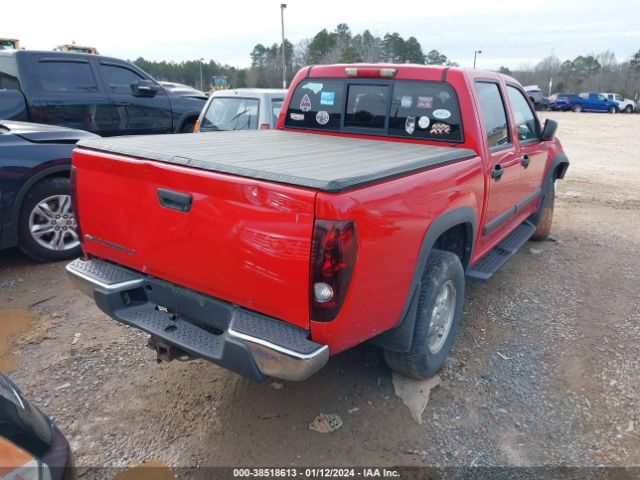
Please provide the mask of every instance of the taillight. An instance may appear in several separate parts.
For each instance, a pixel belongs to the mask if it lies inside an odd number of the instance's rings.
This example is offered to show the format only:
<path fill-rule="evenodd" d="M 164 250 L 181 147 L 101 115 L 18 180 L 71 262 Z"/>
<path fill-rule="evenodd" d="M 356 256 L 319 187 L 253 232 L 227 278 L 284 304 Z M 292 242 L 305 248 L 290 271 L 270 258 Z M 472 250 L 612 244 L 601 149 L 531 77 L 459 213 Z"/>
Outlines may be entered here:
<path fill-rule="evenodd" d="M 356 260 L 357 243 L 355 226 L 352 221 L 339 221 L 315 220 L 312 243 L 310 278 L 310 316 L 313 321 L 330 321 L 335 319 L 341 308 L 348 290 Z"/>
<path fill-rule="evenodd" d="M 268 124 L 263 124 L 265 123 L 261 124 L 260 123 L 259 129 L 262 130 L 266 130 L 270 129 L 270 125 Z"/>
<path fill-rule="evenodd" d="M 197 119 L 194 125 L 193 131 L 194 133 L 198 133 L 200 130 L 200 123 Z"/>
<path fill-rule="evenodd" d="M 76 223 L 76 233 L 81 244 L 83 241 L 83 237 L 80 226 L 80 220 L 77 198 L 77 174 L 76 167 L 72 165 L 70 175 L 70 188 L 71 206 Z"/>

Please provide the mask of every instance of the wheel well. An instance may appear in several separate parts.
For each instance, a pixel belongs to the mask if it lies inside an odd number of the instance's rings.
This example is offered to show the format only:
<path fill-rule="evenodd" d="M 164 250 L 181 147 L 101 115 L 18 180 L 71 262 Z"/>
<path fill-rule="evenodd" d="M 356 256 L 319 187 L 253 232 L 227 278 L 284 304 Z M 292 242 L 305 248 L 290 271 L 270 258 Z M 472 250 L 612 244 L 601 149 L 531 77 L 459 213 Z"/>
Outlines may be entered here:
<path fill-rule="evenodd" d="M 183 118 L 177 130 L 177 132 L 181 132 L 185 125 L 191 122 L 195 123 L 198 119 L 198 115 L 193 114 L 195 115 L 190 115 Z"/>
<path fill-rule="evenodd" d="M 473 232 L 471 223 L 463 223 L 455 226 L 442 233 L 433 244 L 433 248 L 451 252 L 458 256 L 465 270 L 467 268 L 471 255 Z"/>
<path fill-rule="evenodd" d="M 563 179 L 567 170 L 569 165 L 568 162 L 560 162 L 556 167 L 553 174 L 553 179 Z"/>

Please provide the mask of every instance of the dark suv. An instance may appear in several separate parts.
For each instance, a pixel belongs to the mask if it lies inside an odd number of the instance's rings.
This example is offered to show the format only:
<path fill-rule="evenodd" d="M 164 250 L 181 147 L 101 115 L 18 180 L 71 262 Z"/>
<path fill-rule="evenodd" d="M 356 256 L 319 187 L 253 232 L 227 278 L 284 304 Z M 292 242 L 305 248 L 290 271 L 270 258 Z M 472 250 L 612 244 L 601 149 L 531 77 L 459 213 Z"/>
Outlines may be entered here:
<path fill-rule="evenodd" d="M 103 136 L 189 132 L 193 131 L 194 124 L 206 102 L 206 97 L 198 93 L 191 95 L 175 94 L 161 85 L 145 72 L 129 62 L 103 56 L 61 52 L 0 50 L 0 119 L 26 121 L 62 126 L 89 131 Z"/>

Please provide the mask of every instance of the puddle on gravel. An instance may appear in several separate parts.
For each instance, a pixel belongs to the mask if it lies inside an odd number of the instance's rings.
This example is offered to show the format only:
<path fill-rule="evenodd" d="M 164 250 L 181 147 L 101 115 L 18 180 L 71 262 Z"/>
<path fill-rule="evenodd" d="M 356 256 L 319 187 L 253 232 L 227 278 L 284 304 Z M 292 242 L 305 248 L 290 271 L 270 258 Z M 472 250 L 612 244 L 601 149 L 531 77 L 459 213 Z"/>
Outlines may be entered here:
<path fill-rule="evenodd" d="M 0 373 L 8 373 L 15 369 L 17 365 L 12 353 L 15 346 L 12 342 L 13 338 L 17 334 L 25 332 L 29 330 L 33 321 L 36 319 L 36 314 L 27 310 L 21 309 L 0 309 Z"/>
<path fill-rule="evenodd" d="M 144 463 L 137 465 L 129 469 L 122 471 L 115 476 L 113 480 L 176 480 L 175 476 L 163 462 L 155 460 L 149 460 Z"/>

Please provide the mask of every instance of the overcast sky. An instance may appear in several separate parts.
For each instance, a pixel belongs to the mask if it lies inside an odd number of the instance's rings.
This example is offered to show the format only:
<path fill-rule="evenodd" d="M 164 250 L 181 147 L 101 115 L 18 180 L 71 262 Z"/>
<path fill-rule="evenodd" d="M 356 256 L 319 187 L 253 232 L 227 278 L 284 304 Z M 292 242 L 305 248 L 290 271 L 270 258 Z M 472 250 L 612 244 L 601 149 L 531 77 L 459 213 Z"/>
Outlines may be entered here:
<path fill-rule="evenodd" d="M 336 0 L 286 0 L 288 5 L 285 11 L 286 37 L 294 43 L 312 36 L 322 28 L 333 30 L 338 23 L 347 23 L 354 34 L 368 28 L 375 34 L 398 31 L 404 38 L 415 35 L 426 52 L 435 48 L 463 66 L 472 66 L 474 49 L 483 50 L 478 59 L 478 67 L 497 69 L 501 64 L 513 68 L 534 63 L 553 52 L 563 60 L 585 53 L 612 50 L 621 62 L 640 49 L 640 0 L 611 0 L 607 2 L 592 0 L 459 0 L 455 1 L 431 0 L 358 1 Z M 206 1 L 192 0 L 176 2 L 121 0 L 76 2 L 72 5 L 62 2 L 21 0 L 4 2 L 0 10 L 0 36 L 18 38 L 26 48 L 50 50 L 57 45 L 72 42 L 94 46 L 103 54 L 132 60 L 140 56 L 155 60 L 186 60 L 203 58 L 238 66 L 248 66 L 250 52 L 256 43 L 269 45 L 280 41 L 280 2 L 268 0 L 236 1 Z"/>

